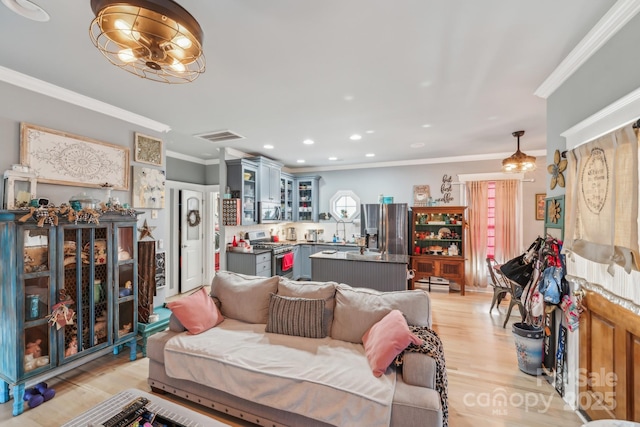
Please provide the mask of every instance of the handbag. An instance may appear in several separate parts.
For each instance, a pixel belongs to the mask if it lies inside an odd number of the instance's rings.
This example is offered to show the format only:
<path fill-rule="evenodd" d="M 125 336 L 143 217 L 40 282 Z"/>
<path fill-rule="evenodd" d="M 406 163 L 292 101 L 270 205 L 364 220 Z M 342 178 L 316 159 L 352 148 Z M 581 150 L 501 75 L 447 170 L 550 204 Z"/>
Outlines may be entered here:
<path fill-rule="evenodd" d="M 534 261 L 540 248 L 544 242 L 542 238 L 538 237 L 524 253 L 508 261 L 500 266 L 500 271 L 509 279 L 523 287 L 525 287 L 532 277 L 534 268 Z"/>

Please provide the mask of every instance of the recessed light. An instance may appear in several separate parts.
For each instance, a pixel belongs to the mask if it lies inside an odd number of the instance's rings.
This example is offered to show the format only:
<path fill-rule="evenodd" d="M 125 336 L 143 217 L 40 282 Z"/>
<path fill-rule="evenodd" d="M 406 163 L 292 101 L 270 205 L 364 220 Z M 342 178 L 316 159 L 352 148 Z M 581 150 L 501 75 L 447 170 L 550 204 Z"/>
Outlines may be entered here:
<path fill-rule="evenodd" d="M 274 146 L 270 144 L 267 144 L 263 146 L 263 148 L 268 149 L 273 149 L 274 147 Z"/>
<path fill-rule="evenodd" d="M 364 156 L 369 157 L 375 157 L 375 154 L 373 153 L 368 153 Z"/>
<path fill-rule="evenodd" d="M 413 143 L 409 146 L 412 148 L 421 148 L 425 146 L 425 143 L 420 142 L 418 143 Z"/>
<path fill-rule="evenodd" d="M 306 145 L 310 145 L 314 144 L 314 141 L 311 139 L 306 139 L 302 142 Z"/>
<path fill-rule="evenodd" d="M 358 140 L 362 139 L 362 136 L 358 134 L 354 134 L 350 136 L 350 139 L 356 141 L 354 140 Z"/>
<path fill-rule="evenodd" d="M 305 160 L 301 159 L 299 159 L 298 158 L 297 163 L 305 163 Z"/>
<path fill-rule="evenodd" d="M 333 156 L 331 157 L 330 157 L 327 159 L 331 161 L 335 161 L 339 158 Z"/>
<path fill-rule="evenodd" d="M 497 120 L 498 118 L 498 116 L 491 116 L 486 119 L 492 121 L 494 120 Z"/>
<path fill-rule="evenodd" d="M 27 0 L 2 0 L 2 3 L 15 13 L 20 15 L 31 20 L 41 22 L 46 22 L 50 20 L 49 14 L 43 9 L 37 5 Z"/>
<path fill-rule="evenodd" d="M 350 101 L 354 100 L 354 96 L 352 95 L 346 95 L 342 98 L 346 101 Z"/>
<path fill-rule="evenodd" d="M 368 134 L 372 134 L 376 131 L 372 130 L 367 130 L 366 133 Z"/>
<path fill-rule="evenodd" d="M 424 88 L 428 87 L 432 85 L 432 82 L 428 80 L 422 82 L 421 81 L 420 86 Z"/>
<path fill-rule="evenodd" d="M 429 128 L 433 125 L 429 124 L 423 124 L 422 127 L 425 128 Z"/>

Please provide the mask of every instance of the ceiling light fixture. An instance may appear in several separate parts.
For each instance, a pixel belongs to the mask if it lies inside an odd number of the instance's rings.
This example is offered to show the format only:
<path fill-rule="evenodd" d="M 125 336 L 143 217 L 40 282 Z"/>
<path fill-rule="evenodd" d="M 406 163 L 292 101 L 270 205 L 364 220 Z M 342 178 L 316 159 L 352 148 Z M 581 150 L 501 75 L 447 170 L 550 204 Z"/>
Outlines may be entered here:
<path fill-rule="evenodd" d="M 2 0 L 2 3 L 14 12 L 28 19 L 39 22 L 46 22 L 50 20 L 49 14 L 43 9 L 39 6 L 32 2 L 28 0 Z"/>
<path fill-rule="evenodd" d="M 362 136 L 358 134 L 354 134 L 350 136 L 350 139 L 355 141 L 358 140 L 362 139 Z"/>
<path fill-rule="evenodd" d="M 330 157 L 327 159 L 331 161 L 336 161 L 338 158 L 334 156 Z"/>
<path fill-rule="evenodd" d="M 368 153 L 364 155 L 367 157 L 375 157 L 375 154 L 373 153 Z"/>
<path fill-rule="evenodd" d="M 181 6 L 170 0 L 91 0 L 91 7 L 96 17 L 92 22 L 89 31 L 93 43 L 111 63 L 139 77 L 170 84 L 191 82 L 205 71 L 205 61 L 202 50 L 203 31 L 197 21 Z"/>
<path fill-rule="evenodd" d="M 311 145 L 314 144 L 314 141 L 310 139 L 305 139 L 303 142 L 303 144 L 307 145 Z"/>
<path fill-rule="evenodd" d="M 267 144 L 262 147 L 265 149 L 274 149 L 274 146 L 270 144 Z"/>
<path fill-rule="evenodd" d="M 502 171 L 515 173 L 518 172 L 527 172 L 535 170 L 536 166 L 536 161 L 535 157 L 527 155 L 520 151 L 520 137 L 526 132 L 522 130 L 511 133 L 513 134 L 511 135 L 517 138 L 517 151 L 512 155 L 502 161 Z"/>

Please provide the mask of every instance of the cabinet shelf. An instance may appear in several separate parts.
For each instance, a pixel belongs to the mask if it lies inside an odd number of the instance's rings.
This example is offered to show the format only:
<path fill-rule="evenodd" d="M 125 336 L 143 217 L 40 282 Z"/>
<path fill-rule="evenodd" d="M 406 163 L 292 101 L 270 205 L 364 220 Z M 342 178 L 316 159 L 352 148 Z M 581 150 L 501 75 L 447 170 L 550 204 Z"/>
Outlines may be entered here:
<path fill-rule="evenodd" d="M 431 239 L 416 239 L 416 242 L 462 242 L 462 239 L 442 239 L 435 238 Z"/>

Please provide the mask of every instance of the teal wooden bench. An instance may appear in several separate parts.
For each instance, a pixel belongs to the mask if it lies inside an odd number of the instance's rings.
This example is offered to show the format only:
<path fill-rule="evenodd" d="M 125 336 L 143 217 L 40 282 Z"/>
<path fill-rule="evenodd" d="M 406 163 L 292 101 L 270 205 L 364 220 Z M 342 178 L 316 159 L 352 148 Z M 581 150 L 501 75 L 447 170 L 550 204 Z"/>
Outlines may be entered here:
<path fill-rule="evenodd" d="M 156 333 L 166 330 L 169 326 L 169 319 L 172 311 L 167 308 L 163 307 L 154 307 L 153 312 L 154 313 L 159 315 L 159 320 L 155 322 L 151 323 L 144 323 L 138 322 L 138 333 L 142 339 L 142 351 L 143 357 L 146 357 L 147 338 Z"/>

